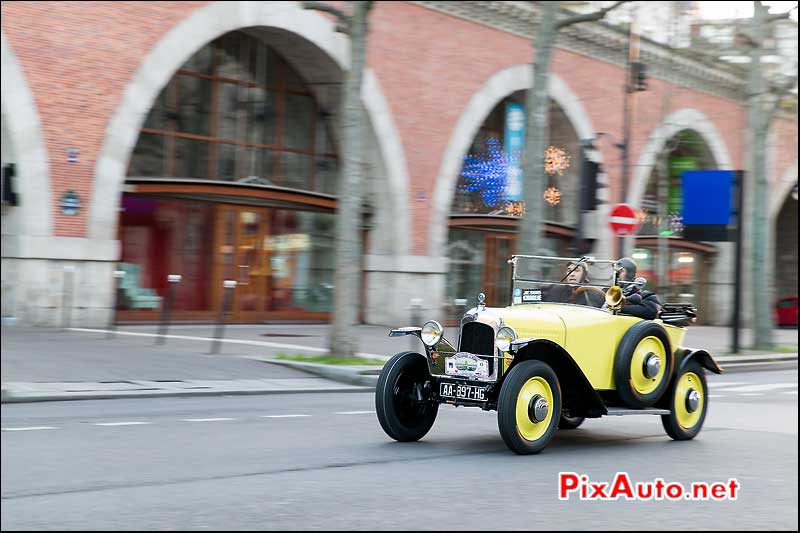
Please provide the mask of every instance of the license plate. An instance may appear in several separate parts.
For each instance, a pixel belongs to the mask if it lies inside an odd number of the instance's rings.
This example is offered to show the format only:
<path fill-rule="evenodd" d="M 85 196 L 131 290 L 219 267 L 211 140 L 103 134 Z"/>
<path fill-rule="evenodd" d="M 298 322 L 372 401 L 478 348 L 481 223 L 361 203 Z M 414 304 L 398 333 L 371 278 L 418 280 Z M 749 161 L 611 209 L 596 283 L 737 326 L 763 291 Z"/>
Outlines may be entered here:
<path fill-rule="evenodd" d="M 480 386 L 452 383 L 440 383 L 440 396 L 447 398 L 463 399 L 479 401 L 485 401 L 485 388 Z"/>

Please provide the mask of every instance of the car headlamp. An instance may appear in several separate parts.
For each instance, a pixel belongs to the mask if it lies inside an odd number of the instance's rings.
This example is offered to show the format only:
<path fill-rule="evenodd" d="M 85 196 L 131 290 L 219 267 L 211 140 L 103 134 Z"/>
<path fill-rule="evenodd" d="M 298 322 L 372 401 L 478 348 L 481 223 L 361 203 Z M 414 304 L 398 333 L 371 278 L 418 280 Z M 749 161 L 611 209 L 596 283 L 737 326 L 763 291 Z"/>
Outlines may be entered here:
<path fill-rule="evenodd" d="M 443 334 L 443 327 L 437 321 L 428 321 L 423 326 L 420 334 L 422 342 L 428 347 L 432 347 L 438 343 L 441 339 Z"/>
<path fill-rule="evenodd" d="M 496 346 L 503 352 L 507 352 L 510 348 L 511 342 L 517 339 L 517 335 L 515 331 L 512 327 L 508 326 L 503 326 L 498 332 L 496 336 Z"/>

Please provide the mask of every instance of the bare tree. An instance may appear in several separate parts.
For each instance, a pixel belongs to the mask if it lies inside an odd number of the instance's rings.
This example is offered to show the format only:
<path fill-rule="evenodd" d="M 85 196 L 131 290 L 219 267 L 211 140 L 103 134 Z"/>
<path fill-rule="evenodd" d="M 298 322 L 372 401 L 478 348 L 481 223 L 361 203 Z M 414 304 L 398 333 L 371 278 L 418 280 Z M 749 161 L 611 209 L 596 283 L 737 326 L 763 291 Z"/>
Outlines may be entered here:
<path fill-rule="evenodd" d="M 769 23 L 789 17 L 790 12 L 769 15 L 766 7 L 759 1 L 755 1 L 749 32 L 740 34 L 749 49 L 750 62 L 747 88 L 748 106 L 748 132 L 750 148 L 749 183 L 753 199 L 749 219 L 751 226 L 751 269 L 753 282 L 754 348 L 767 349 L 773 347 L 773 322 L 770 301 L 773 267 L 769 252 L 769 242 L 772 236 L 768 199 L 769 187 L 766 164 L 766 141 L 768 131 L 783 96 L 798 83 L 796 77 L 778 82 L 770 83 L 764 74 L 761 61 Z"/>
<path fill-rule="evenodd" d="M 361 233 L 362 199 L 364 186 L 363 155 L 362 149 L 366 128 L 360 95 L 365 64 L 368 26 L 368 14 L 372 6 L 373 1 L 351 1 L 349 14 L 337 8 L 321 2 L 303 2 L 305 8 L 324 12 L 335 16 L 337 20 L 336 30 L 350 36 L 350 68 L 345 72 L 341 93 L 340 131 L 341 163 L 340 168 L 335 238 L 335 256 L 334 301 L 332 313 L 332 323 L 328 349 L 332 356 L 353 357 L 358 349 L 354 328 L 357 323 L 360 300 L 360 279 L 362 258 Z"/>
<path fill-rule="evenodd" d="M 549 140 L 549 117 L 550 101 L 548 89 L 553 46 L 558 32 L 565 27 L 580 23 L 601 20 L 608 12 L 627 2 L 619 1 L 610 6 L 591 13 L 578 15 L 560 19 L 558 17 L 561 2 L 555 1 L 539 2 L 540 21 L 534 38 L 535 60 L 533 64 L 533 84 L 527 95 L 526 143 L 522 165 L 524 184 L 525 215 L 522 221 L 518 246 L 518 254 L 535 254 L 537 250 L 537 243 L 541 242 L 543 221 L 543 195 L 546 183 L 545 179 L 544 156 Z"/>

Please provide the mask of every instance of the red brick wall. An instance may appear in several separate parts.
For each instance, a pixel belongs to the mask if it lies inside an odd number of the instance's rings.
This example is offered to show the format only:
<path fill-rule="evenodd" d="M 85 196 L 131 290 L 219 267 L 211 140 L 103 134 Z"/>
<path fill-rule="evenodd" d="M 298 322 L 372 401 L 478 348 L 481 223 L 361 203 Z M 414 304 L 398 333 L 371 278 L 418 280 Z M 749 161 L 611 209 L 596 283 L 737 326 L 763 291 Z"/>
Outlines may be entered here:
<path fill-rule="evenodd" d="M 121 100 L 123 92 L 142 60 L 163 34 L 204 2 L 97 2 L 65 1 L 61 2 L 2 2 L 2 29 L 19 61 L 31 91 L 43 129 L 44 142 L 48 154 L 53 200 L 54 233 L 59 236 L 85 237 L 95 163 L 101 149 L 107 126 Z M 58 206 L 62 193 L 72 188 L 81 196 L 82 208 L 79 216 L 64 216 Z M 67 163 L 67 148 L 77 148 L 80 154 L 78 163 Z"/>
<path fill-rule="evenodd" d="M 777 150 L 775 164 L 775 179 L 780 180 L 792 165 L 797 162 L 798 136 L 798 131 L 797 122 L 784 119 L 781 119 L 776 121 L 773 127 L 775 128 L 775 141 Z"/>
<path fill-rule="evenodd" d="M 43 127 L 53 186 L 55 233 L 61 236 L 85 236 L 94 166 L 108 125 L 127 85 L 144 57 L 167 31 L 205 2 L 2 2 L 2 29 L 21 64 L 34 98 Z M 403 2 L 378 2 L 370 17 L 371 26 L 368 61 L 377 74 L 398 128 L 410 172 L 409 194 L 412 228 L 412 254 L 428 254 L 428 228 L 431 202 L 442 156 L 455 126 L 470 98 L 494 74 L 511 66 L 529 63 L 533 58 L 529 40 Z M 555 51 L 553 69 L 581 99 L 597 131 L 609 132 L 621 139 L 623 68 L 565 51 Z M 735 166 L 742 166 L 744 108 L 734 102 L 673 86 L 670 109 L 697 108 L 710 118 L 725 140 Z M 634 166 L 653 129 L 661 122 L 661 101 L 667 84 L 651 78 L 649 91 L 636 94 L 631 162 Z M 781 149 L 779 169 L 796 153 L 797 123 L 781 123 L 779 139 Z M 84 207 L 79 217 L 64 217 L 56 206 L 65 189 L 77 189 Z M 621 172 L 619 152 L 608 143 L 599 143 L 612 180 Z M 66 148 L 80 149 L 80 163 L 66 163 Z M 612 188 L 612 198 L 618 199 L 618 182 Z"/>

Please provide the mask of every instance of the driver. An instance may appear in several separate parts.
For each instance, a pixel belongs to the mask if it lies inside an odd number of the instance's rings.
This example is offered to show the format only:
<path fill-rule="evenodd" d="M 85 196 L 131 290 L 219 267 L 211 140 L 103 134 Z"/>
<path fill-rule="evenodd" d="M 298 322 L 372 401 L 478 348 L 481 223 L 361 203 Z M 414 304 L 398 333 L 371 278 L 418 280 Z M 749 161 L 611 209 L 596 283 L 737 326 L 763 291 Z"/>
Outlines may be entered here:
<path fill-rule="evenodd" d="M 653 320 L 657 318 L 661 308 L 661 302 L 656 294 L 633 285 L 627 285 L 622 289 L 626 297 L 621 312 L 623 314 L 630 315 L 649 320 Z M 636 278 L 637 264 L 631 259 L 626 257 L 621 259 L 617 263 L 622 269 L 619 276 L 619 281 L 633 282 Z"/>
<path fill-rule="evenodd" d="M 548 292 L 548 302 L 573 303 L 596 307 L 601 307 L 604 302 L 603 297 L 597 292 L 593 292 L 590 290 L 579 290 L 582 288 L 573 285 L 589 284 L 589 276 L 588 265 L 584 263 L 577 264 L 577 267 L 575 262 L 568 264 L 564 272 L 564 277 L 563 282 L 570 285 L 555 285 L 551 286 Z"/>

